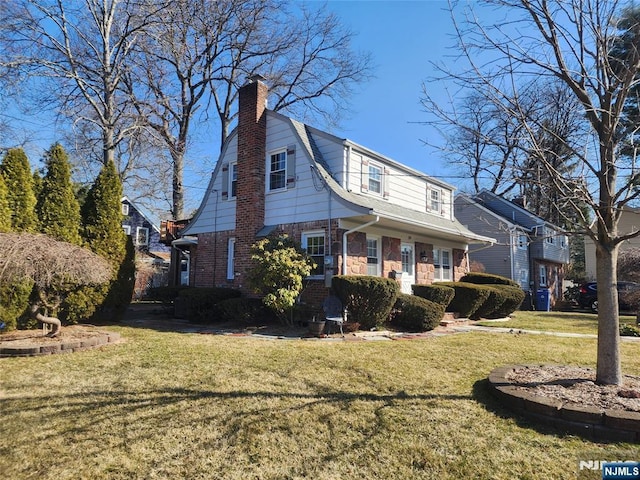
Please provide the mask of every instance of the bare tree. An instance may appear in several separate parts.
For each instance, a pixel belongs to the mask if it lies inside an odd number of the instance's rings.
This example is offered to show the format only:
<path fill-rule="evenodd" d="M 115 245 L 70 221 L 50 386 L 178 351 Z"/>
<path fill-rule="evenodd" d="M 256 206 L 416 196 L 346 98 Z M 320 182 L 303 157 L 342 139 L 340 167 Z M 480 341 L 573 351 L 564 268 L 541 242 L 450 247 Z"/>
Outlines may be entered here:
<path fill-rule="evenodd" d="M 640 171 L 620 158 L 621 140 L 627 136 L 621 120 L 625 103 L 636 82 L 640 61 L 640 26 L 636 21 L 620 23 L 624 16 L 623 2 L 593 0 L 551 1 L 543 0 L 489 0 L 482 4 L 494 8 L 491 18 L 505 14 L 487 26 L 471 14 L 465 16 L 457 4 L 451 4 L 452 17 L 455 22 L 461 57 L 469 67 L 463 73 L 448 71 L 446 76 L 454 82 L 488 92 L 493 104 L 522 124 L 528 152 L 544 170 L 549 184 L 566 203 L 566 210 L 559 212 L 576 223 L 596 244 L 598 295 L 598 352 L 596 380 L 602 384 L 619 384 L 622 380 L 619 346 L 616 263 L 620 243 L 638 234 L 619 234 L 618 223 L 622 209 L 636 200 L 640 193 L 635 187 Z M 578 100 L 583 118 L 582 130 L 590 136 L 578 145 L 565 140 L 555 131 L 528 114 L 528 107 L 520 102 L 516 85 L 527 85 L 525 80 L 540 77 L 553 78 L 565 85 L 574 100 Z M 568 154 L 577 160 L 578 166 L 569 176 L 560 170 L 555 160 Z M 624 34 L 628 47 L 621 54 L 614 51 Z M 553 139 L 555 146 L 551 150 L 549 139 Z M 588 228 L 595 218 L 595 229 Z"/>
<path fill-rule="evenodd" d="M 30 312 L 34 319 L 53 326 L 50 336 L 58 336 L 61 324 L 59 319 L 42 314 L 40 309 L 55 311 L 62 301 L 64 293 L 79 286 L 104 283 L 111 278 L 112 272 L 110 265 L 105 259 L 84 248 L 65 242 L 55 240 L 45 235 L 21 233 L 0 233 L 0 251 L 4 252 L 0 257 L 0 284 L 10 284 L 27 280 L 34 282 L 34 289 L 31 300 Z"/>

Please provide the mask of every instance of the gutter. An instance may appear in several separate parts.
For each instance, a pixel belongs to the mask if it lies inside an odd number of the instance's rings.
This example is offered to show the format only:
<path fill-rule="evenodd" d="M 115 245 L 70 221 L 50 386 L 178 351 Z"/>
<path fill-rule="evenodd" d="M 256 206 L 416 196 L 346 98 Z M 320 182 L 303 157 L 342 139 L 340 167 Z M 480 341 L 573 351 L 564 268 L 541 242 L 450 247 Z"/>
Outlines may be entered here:
<path fill-rule="evenodd" d="M 379 215 L 376 215 L 375 219 L 371 221 L 348 230 L 343 233 L 343 259 L 342 274 L 346 276 L 347 264 L 347 235 L 360 230 L 374 224 L 379 222 L 380 218 Z"/>

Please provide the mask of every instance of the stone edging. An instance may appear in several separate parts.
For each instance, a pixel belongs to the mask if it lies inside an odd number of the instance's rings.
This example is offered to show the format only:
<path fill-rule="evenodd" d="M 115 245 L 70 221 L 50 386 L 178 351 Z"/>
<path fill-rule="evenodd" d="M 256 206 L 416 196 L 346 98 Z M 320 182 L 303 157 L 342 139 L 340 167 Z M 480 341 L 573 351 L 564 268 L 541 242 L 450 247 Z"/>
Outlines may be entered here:
<path fill-rule="evenodd" d="M 36 344 L 16 346 L 9 346 L 0 344 L 0 358 L 5 357 L 15 357 L 36 356 L 75 352 L 87 350 L 118 342 L 121 338 L 119 333 L 99 331 L 94 335 L 83 338 L 71 338 L 67 340 L 61 338 L 60 342 L 38 345 Z"/>
<path fill-rule="evenodd" d="M 640 443 L 640 412 L 609 409 L 605 410 L 593 407 L 564 404 L 560 399 L 544 397 L 532 394 L 524 389 L 518 389 L 515 383 L 506 378 L 509 372 L 527 365 L 508 365 L 493 369 L 488 378 L 492 393 L 508 408 L 545 426 L 551 426 L 563 431 L 579 435 L 589 440 Z"/>

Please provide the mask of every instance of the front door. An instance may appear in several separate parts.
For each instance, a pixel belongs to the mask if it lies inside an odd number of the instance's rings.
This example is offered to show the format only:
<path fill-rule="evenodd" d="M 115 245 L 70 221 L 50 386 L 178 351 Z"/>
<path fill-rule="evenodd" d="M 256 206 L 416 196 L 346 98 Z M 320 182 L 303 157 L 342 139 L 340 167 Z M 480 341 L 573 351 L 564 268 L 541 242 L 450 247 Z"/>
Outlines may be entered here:
<path fill-rule="evenodd" d="M 401 280 L 401 289 L 402 293 L 411 294 L 412 292 L 411 285 L 415 284 L 415 267 L 414 244 L 404 243 L 401 246 L 402 275 Z"/>

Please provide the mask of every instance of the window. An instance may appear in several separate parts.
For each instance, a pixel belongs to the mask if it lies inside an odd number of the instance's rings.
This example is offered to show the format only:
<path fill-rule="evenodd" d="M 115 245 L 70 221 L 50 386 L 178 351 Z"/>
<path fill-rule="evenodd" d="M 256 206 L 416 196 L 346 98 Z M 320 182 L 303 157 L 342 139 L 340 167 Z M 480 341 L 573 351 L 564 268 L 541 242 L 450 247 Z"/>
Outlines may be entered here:
<path fill-rule="evenodd" d="M 434 280 L 447 281 L 451 280 L 451 251 L 446 249 L 435 248 L 433 249 L 434 265 Z"/>
<path fill-rule="evenodd" d="M 526 250 L 527 248 L 528 243 L 528 239 L 527 235 L 523 234 L 520 234 L 518 237 L 518 249 L 521 249 Z"/>
<path fill-rule="evenodd" d="M 519 282 L 520 286 L 524 289 L 528 289 L 529 287 L 529 273 L 527 269 L 520 269 L 520 275 Z"/>
<path fill-rule="evenodd" d="M 229 187 L 230 196 L 232 197 L 236 197 L 237 191 L 237 176 L 238 172 L 237 167 L 237 163 L 232 163 L 231 165 L 230 163 L 229 182 Z"/>
<path fill-rule="evenodd" d="M 135 244 L 138 245 L 148 245 L 149 243 L 149 229 L 145 227 L 137 227 L 136 232 L 136 240 Z"/>
<path fill-rule="evenodd" d="M 367 241 L 367 275 L 378 276 L 380 275 L 380 262 L 379 239 L 374 237 L 367 236 L 366 243 Z"/>
<path fill-rule="evenodd" d="M 122 227 L 126 235 L 130 235 L 131 233 L 131 226 L 129 225 L 124 225 L 123 223 Z"/>
<path fill-rule="evenodd" d="M 382 169 L 378 166 L 370 164 L 368 168 L 369 170 L 368 174 L 369 182 L 369 191 L 379 194 L 383 193 L 382 192 Z"/>
<path fill-rule="evenodd" d="M 324 276 L 325 239 L 325 231 L 317 231 L 315 232 L 307 232 L 302 234 L 302 246 L 306 251 L 307 255 L 311 257 L 316 264 L 316 267 L 311 271 L 310 276 Z"/>
<path fill-rule="evenodd" d="M 125 203 L 122 203 L 121 206 L 121 213 L 126 216 L 130 215 L 129 214 L 129 204 Z"/>
<path fill-rule="evenodd" d="M 542 286 L 547 286 L 547 273 L 546 268 L 544 265 L 540 265 L 539 269 L 540 279 L 539 285 Z"/>
<path fill-rule="evenodd" d="M 440 213 L 442 204 L 441 191 L 436 189 L 430 189 L 429 202 L 429 209 L 437 213 Z"/>
<path fill-rule="evenodd" d="M 227 264 L 227 280 L 233 280 L 235 277 L 234 259 L 235 251 L 235 238 L 229 238 L 228 241 Z"/>
<path fill-rule="evenodd" d="M 271 191 L 286 188 L 286 152 L 284 149 L 283 151 L 270 155 L 269 168 L 269 190 Z"/>
<path fill-rule="evenodd" d="M 545 229 L 545 239 L 546 243 L 551 244 L 555 243 L 554 242 L 554 239 L 555 233 L 553 230 L 549 229 Z"/>
<path fill-rule="evenodd" d="M 403 274 L 405 273 L 409 276 L 414 276 L 414 259 L 413 250 L 412 246 L 408 245 L 403 245 L 401 249 L 401 254 L 402 270 Z"/>

